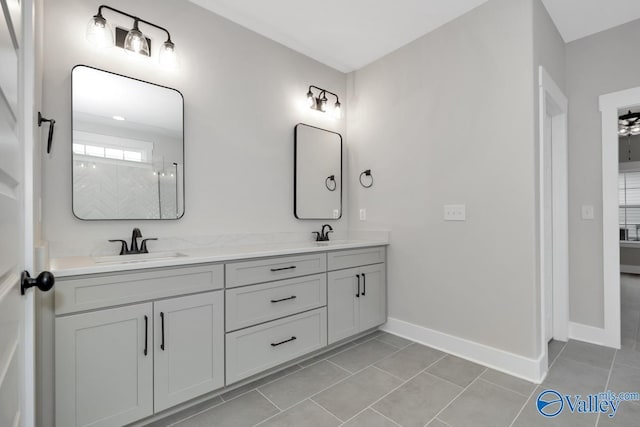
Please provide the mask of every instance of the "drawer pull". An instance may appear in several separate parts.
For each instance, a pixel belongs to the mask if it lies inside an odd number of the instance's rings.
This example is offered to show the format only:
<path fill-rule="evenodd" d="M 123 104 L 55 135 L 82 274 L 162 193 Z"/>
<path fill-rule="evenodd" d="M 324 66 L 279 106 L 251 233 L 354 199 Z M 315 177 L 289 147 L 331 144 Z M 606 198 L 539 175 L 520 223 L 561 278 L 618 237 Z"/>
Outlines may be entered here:
<path fill-rule="evenodd" d="M 360 274 L 358 274 L 356 275 L 357 279 L 357 292 L 355 296 L 358 298 L 360 297 Z"/>
<path fill-rule="evenodd" d="M 271 346 L 274 347 L 279 346 L 286 343 L 294 341 L 297 339 L 295 336 L 292 336 L 291 338 L 278 343 L 271 343 Z"/>
<path fill-rule="evenodd" d="M 162 312 L 160 313 L 161 321 L 161 343 L 160 347 L 164 352 L 165 348 L 165 319 L 164 312 Z"/>
<path fill-rule="evenodd" d="M 293 266 L 281 268 L 271 268 L 270 270 L 271 272 L 275 272 L 279 271 L 295 269 L 296 267 L 295 265 Z"/>
<path fill-rule="evenodd" d="M 286 298 L 275 300 L 271 300 L 271 303 L 277 303 L 290 300 L 296 299 L 297 298 L 295 295 L 287 298 Z"/>
<path fill-rule="evenodd" d="M 366 294 L 366 278 L 365 273 L 362 273 L 363 285 L 363 290 L 361 294 L 363 296 L 367 295 Z"/>
<path fill-rule="evenodd" d="M 148 352 L 148 316 L 145 315 L 144 317 L 145 325 L 145 339 L 144 337 L 145 342 L 144 353 L 143 351 L 144 356 L 147 356 Z"/>

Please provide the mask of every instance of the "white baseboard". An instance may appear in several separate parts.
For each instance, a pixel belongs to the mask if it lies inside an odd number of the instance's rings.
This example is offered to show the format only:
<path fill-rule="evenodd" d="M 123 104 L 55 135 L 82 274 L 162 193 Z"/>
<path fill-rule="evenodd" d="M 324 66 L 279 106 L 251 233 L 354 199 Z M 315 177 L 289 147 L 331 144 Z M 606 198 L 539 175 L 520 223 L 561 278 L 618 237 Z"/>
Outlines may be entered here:
<path fill-rule="evenodd" d="M 420 343 L 511 375 L 539 384 L 543 381 L 547 373 L 546 358 L 544 354 L 536 359 L 532 359 L 444 333 L 407 322 L 393 318 L 389 318 L 386 324 L 381 327 L 382 330 Z"/>
<path fill-rule="evenodd" d="M 611 342 L 609 335 L 605 329 L 577 323 L 571 322 L 569 324 L 569 338 L 602 346 L 617 348 Z"/>

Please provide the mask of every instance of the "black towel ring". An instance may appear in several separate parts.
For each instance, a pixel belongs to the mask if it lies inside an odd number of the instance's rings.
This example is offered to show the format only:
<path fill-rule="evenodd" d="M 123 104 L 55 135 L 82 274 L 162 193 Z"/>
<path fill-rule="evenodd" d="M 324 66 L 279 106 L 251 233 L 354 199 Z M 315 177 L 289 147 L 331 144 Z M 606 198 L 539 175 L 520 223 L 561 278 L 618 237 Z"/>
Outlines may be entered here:
<path fill-rule="evenodd" d="M 372 187 L 374 182 L 372 174 L 370 169 L 369 169 L 362 172 L 359 177 L 359 181 L 361 185 L 365 188 L 369 188 Z M 371 182 L 367 185 L 364 183 L 363 182 L 363 176 L 365 176 L 369 177 Z"/>
<path fill-rule="evenodd" d="M 337 184 L 335 179 L 335 175 L 330 175 L 332 176 L 327 177 L 325 181 L 325 185 L 329 191 L 335 191 L 337 187 Z M 333 187 L 330 187 L 329 183 L 332 182 L 333 182 Z"/>

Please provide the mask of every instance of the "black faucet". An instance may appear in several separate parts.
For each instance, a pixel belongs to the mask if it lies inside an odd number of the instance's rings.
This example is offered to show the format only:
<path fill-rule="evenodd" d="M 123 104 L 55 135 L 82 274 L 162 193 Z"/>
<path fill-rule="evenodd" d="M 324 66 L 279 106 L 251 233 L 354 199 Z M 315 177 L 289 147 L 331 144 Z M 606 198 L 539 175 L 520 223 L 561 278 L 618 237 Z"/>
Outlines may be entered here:
<path fill-rule="evenodd" d="M 138 245 L 138 239 L 142 238 L 142 234 L 139 228 L 134 228 L 132 234 L 132 238 L 131 243 L 129 248 L 127 245 L 127 241 L 119 239 L 109 240 L 109 242 L 117 242 L 121 243 L 121 248 L 120 255 L 143 254 L 149 253 L 147 246 L 147 241 L 152 240 L 159 240 L 156 238 L 151 238 L 143 239 L 142 243 L 140 247 Z"/>
<path fill-rule="evenodd" d="M 314 232 L 312 233 L 316 235 L 316 241 L 320 242 L 329 241 L 329 233 L 333 232 L 333 228 L 328 224 L 324 224 L 322 227 L 321 232 Z M 326 228 L 330 229 L 329 230 L 325 232 Z"/>

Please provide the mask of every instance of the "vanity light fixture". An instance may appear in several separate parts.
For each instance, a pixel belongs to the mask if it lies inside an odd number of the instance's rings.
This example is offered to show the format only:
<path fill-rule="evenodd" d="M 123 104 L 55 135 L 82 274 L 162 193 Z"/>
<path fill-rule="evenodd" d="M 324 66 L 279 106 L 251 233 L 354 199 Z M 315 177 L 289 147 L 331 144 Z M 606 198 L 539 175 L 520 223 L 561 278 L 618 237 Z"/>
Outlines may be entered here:
<path fill-rule="evenodd" d="M 640 135 L 640 112 L 633 113 L 629 110 L 627 114 L 619 116 L 619 128 L 618 132 L 619 136 Z"/>
<path fill-rule="evenodd" d="M 337 119 L 341 119 L 341 104 L 338 95 L 325 89 L 312 85 L 310 85 L 307 94 L 308 106 L 312 109 L 323 112 L 327 112 L 328 106 L 328 101 L 327 94 L 334 96 L 336 100 L 332 112 L 333 116 Z M 314 90 L 318 93 L 317 97 L 314 93 Z"/>
<path fill-rule="evenodd" d="M 142 23 L 166 32 L 167 39 L 160 47 L 158 54 L 160 64 L 167 67 L 175 67 L 177 63 L 175 44 L 172 42 L 169 31 L 162 27 L 140 18 L 106 5 L 99 6 L 97 14 L 92 17 L 88 24 L 86 32 L 86 37 L 88 41 L 97 46 L 103 48 L 115 46 L 120 47 L 133 54 L 139 54 L 145 56 L 151 56 L 151 51 L 150 40 L 140 31 L 139 24 Z M 116 28 L 116 37 L 114 40 L 114 34 L 109 24 L 103 15 L 103 9 L 108 10 L 127 17 L 133 19 L 133 29 L 127 30 L 120 28 Z"/>

